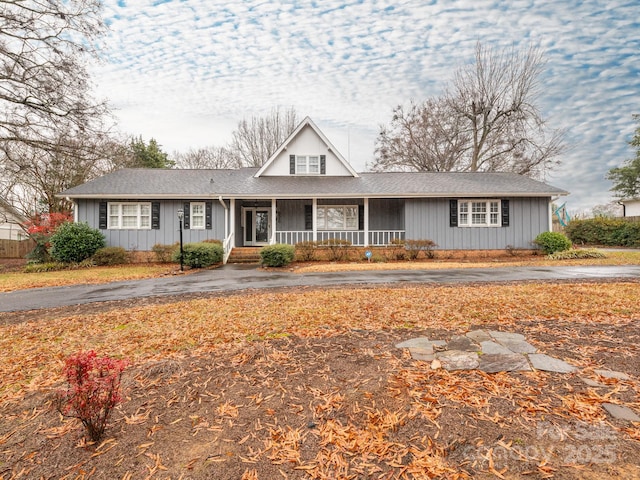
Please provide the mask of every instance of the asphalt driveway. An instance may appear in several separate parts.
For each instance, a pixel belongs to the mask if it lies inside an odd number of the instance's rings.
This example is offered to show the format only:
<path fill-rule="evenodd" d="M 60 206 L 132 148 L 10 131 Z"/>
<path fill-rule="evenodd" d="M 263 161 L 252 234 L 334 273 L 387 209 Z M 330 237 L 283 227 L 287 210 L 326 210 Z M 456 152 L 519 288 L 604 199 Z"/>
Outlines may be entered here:
<path fill-rule="evenodd" d="M 279 271 L 264 271 L 252 266 L 230 264 L 218 269 L 201 271 L 189 275 L 126 281 L 95 285 L 82 285 L 22 290 L 0 294 L 0 312 L 12 312 L 86 304 L 96 302 L 127 300 L 138 298 L 200 293 L 231 292 L 252 289 L 303 287 L 321 287 L 375 284 L 379 285 L 424 284 L 444 284 L 490 282 L 510 282 L 597 279 L 640 279 L 640 266 L 578 266 L 475 268 L 439 270 L 409 270 L 363 271 L 324 273 L 294 273 L 287 270 Z"/>

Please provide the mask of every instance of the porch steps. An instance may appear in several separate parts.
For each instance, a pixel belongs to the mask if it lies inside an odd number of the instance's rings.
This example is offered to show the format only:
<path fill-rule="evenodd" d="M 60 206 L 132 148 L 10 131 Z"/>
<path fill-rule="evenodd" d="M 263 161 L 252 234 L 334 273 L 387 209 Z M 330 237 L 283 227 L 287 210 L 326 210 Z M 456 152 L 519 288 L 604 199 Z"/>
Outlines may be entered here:
<path fill-rule="evenodd" d="M 227 263 L 254 263 L 258 264 L 261 263 L 261 258 L 259 254 L 261 247 L 234 247 L 232 250 Z"/>

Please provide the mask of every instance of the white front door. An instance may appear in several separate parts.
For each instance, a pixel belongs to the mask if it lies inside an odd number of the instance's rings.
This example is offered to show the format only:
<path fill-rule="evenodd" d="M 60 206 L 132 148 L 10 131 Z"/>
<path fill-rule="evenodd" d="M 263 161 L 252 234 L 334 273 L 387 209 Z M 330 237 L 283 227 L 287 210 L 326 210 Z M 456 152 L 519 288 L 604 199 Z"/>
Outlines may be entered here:
<path fill-rule="evenodd" d="M 269 244 L 271 228 L 271 210 L 267 207 L 262 207 L 251 208 L 245 207 L 243 210 L 244 236 L 244 240 L 243 244 L 246 246 L 250 246 L 265 245 Z"/>

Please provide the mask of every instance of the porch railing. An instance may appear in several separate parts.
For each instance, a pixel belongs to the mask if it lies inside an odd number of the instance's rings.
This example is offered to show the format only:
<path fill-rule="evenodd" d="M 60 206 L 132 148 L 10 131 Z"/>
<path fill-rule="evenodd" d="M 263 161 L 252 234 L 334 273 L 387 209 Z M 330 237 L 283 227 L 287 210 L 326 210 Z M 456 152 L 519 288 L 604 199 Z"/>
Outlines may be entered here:
<path fill-rule="evenodd" d="M 317 231 L 316 237 L 319 242 L 330 239 L 348 240 L 353 246 L 365 246 L 364 240 L 365 236 L 363 230 L 346 231 L 324 231 Z M 392 240 L 399 239 L 403 240 L 405 237 L 405 230 L 377 230 L 373 231 L 369 231 L 369 240 L 368 245 L 373 246 L 384 246 L 390 244 Z M 295 244 L 300 242 L 313 240 L 313 232 L 308 230 L 303 231 L 276 231 L 275 240 L 276 243 Z"/>
<path fill-rule="evenodd" d="M 223 260 L 223 264 L 226 264 L 233 248 L 234 242 L 234 234 L 230 233 L 228 237 L 224 239 L 223 244 L 223 253 L 224 251 Z"/>

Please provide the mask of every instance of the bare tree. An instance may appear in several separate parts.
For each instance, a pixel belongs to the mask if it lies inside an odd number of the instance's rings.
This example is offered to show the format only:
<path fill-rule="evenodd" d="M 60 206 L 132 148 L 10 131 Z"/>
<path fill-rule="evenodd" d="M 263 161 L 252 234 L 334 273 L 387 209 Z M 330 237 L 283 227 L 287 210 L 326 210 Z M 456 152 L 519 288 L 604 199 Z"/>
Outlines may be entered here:
<path fill-rule="evenodd" d="M 86 56 L 95 54 L 93 46 L 104 28 L 100 17 L 101 2 L 97 0 L 68 0 L 64 1 L 46 0 L 0 0 L 0 178 L 0 187 L 11 198 L 23 198 L 23 204 L 31 204 L 30 196 L 40 196 L 39 201 L 52 205 L 50 193 L 40 189 L 44 177 L 52 175 L 61 158 L 75 161 L 79 172 L 83 170 L 84 162 L 95 158 L 95 146 L 106 129 L 104 121 L 108 112 L 105 104 L 92 100 L 90 93 L 89 77 L 85 67 Z M 61 173 L 61 177 L 66 177 L 68 173 Z"/>
<path fill-rule="evenodd" d="M 391 133 L 383 127 L 377 141 L 375 170 L 388 169 L 388 151 L 404 152 L 408 160 L 402 165 L 413 170 L 490 171 L 509 171 L 534 177 L 557 164 L 556 158 L 562 153 L 564 132 L 548 129 L 536 105 L 539 92 L 539 78 L 544 66 L 543 55 L 540 49 L 532 46 L 524 54 L 513 48 L 499 52 L 487 49 L 478 43 L 474 63 L 458 70 L 442 97 L 429 99 L 416 110 L 419 114 L 409 115 L 406 120 L 411 123 L 411 129 L 404 127 L 398 135 L 394 134 L 398 108 L 394 112 Z M 425 163 L 418 158 L 418 153 L 428 156 L 429 161 Z"/>
<path fill-rule="evenodd" d="M 412 101 L 407 111 L 401 105 L 394 109 L 392 121 L 389 127 L 381 127 L 376 148 L 376 162 L 373 169 L 379 171 L 448 171 L 455 170 L 466 145 L 462 123 L 459 117 L 453 114 L 447 102 L 441 99 L 429 99 L 420 105 Z"/>
<path fill-rule="evenodd" d="M 173 157 L 177 168 L 186 169 L 230 169 L 241 168 L 238 158 L 233 156 L 228 148 L 212 146 L 195 149 L 190 149 L 186 152 L 174 152 Z"/>
<path fill-rule="evenodd" d="M 252 117 L 248 120 L 244 119 L 239 123 L 237 128 L 232 135 L 232 140 L 229 148 L 232 154 L 242 166 L 260 167 L 271 156 L 296 127 L 298 123 L 297 116 L 294 107 L 281 112 L 280 108 L 275 108 L 267 117 Z"/>
<path fill-rule="evenodd" d="M 91 47 L 103 29 L 100 17 L 100 0 L 41 1 L 37 0 L 0 0 L 0 113 L 0 141 L 24 143 L 40 148 L 59 148 L 59 132 L 86 132 L 92 129 L 105 111 L 105 105 L 93 101 L 89 95 L 89 79 L 84 63 L 85 55 L 93 53 Z"/>

